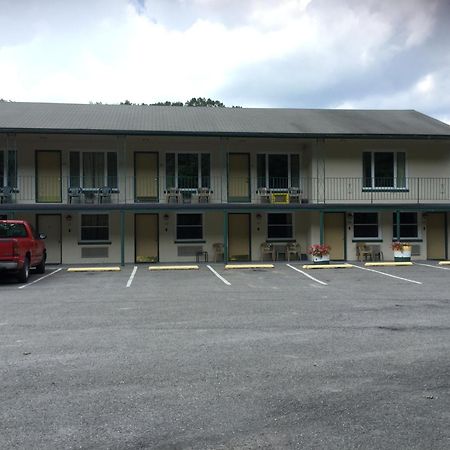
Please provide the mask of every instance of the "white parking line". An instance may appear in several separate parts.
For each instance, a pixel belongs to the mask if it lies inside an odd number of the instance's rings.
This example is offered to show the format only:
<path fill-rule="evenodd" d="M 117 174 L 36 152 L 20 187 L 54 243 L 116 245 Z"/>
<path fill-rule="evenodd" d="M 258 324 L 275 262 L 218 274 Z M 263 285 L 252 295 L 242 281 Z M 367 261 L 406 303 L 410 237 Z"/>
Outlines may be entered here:
<path fill-rule="evenodd" d="M 385 275 L 385 276 L 401 280 L 417 284 L 421 285 L 424 283 L 417 281 L 413 280 L 397 276 L 383 272 L 377 270 L 371 269 L 366 268 L 355 265 L 352 266 L 354 267 L 363 270 L 369 271 L 380 274 Z"/>
<path fill-rule="evenodd" d="M 421 263 L 417 263 L 415 262 L 416 265 L 426 266 L 427 267 L 431 267 L 437 269 L 446 270 L 450 270 L 450 268 L 444 267 L 439 266 L 435 265 Z"/>
<path fill-rule="evenodd" d="M 223 277 L 209 265 L 207 265 L 208 269 L 215 275 L 224 283 L 229 286 L 232 284 Z"/>
<path fill-rule="evenodd" d="M 315 278 L 303 271 L 289 264 L 286 264 L 287 266 L 296 271 L 304 275 L 314 281 L 322 285 L 326 285 L 328 284 Z"/>
<path fill-rule="evenodd" d="M 126 287 L 128 288 L 130 287 L 132 283 L 136 273 L 138 269 L 138 266 L 134 266 L 134 268 L 127 283 Z"/>
<path fill-rule="evenodd" d="M 58 268 L 52 272 L 39 278 L 38 279 L 26 284 L 24 284 L 18 287 L 18 289 L 23 289 L 46 278 L 62 270 L 62 268 Z"/>

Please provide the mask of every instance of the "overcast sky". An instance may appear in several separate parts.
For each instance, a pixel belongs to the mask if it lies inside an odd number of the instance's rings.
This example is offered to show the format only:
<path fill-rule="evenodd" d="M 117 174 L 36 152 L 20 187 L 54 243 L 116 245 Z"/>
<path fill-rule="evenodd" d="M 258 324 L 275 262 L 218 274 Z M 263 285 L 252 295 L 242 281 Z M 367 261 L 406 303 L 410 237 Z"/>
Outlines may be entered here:
<path fill-rule="evenodd" d="M 133 102 L 182 101 L 199 96 L 222 100 L 225 104 L 252 107 L 341 108 L 416 109 L 450 123 L 450 0 L 0 0 L 0 98 L 18 101 L 70 102 L 81 103 L 95 102 L 116 103 L 128 99 Z"/>

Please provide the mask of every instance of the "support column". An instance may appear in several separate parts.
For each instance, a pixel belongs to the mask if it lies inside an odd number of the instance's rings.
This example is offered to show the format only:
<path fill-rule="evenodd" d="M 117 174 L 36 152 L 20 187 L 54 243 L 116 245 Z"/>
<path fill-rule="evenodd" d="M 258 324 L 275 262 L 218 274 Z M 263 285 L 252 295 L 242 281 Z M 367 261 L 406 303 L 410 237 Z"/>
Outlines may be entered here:
<path fill-rule="evenodd" d="M 228 262 L 228 211 L 224 211 L 223 220 L 223 231 L 224 251 L 224 263 L 227 264 Z"/>
<path fill-rule="evenodd" d="M 125 213 L 122 209 L 122 211 L 120 211 L 120 228 L 121 248 L 121 266 L 125 266 Z"/>
<path fill-rule="evenodd" d="M 396 213 L 396 232 L 397 240 L 400 240 L 400 211 L 397 210 Z"/>
<path fill-rule="evenodd" d="M 323 245 L 324 243 L 324 212 L 322 211 L 320 211 L 320 244 Z"/>

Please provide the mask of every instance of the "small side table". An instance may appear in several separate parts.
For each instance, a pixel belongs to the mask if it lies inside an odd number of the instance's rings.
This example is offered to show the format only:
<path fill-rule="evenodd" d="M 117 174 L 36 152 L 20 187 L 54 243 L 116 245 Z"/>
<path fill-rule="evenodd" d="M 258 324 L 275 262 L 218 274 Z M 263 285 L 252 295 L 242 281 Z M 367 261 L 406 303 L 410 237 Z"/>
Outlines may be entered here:
<path fill-rule="evenodd" d="M 196 252 L 196 262 L 200 262 L 200 259 L 203 258 L 204 260 L 204 262 L 208 262 L 208 252 L 206 251 L 198 251 L 200 252 Z"/>

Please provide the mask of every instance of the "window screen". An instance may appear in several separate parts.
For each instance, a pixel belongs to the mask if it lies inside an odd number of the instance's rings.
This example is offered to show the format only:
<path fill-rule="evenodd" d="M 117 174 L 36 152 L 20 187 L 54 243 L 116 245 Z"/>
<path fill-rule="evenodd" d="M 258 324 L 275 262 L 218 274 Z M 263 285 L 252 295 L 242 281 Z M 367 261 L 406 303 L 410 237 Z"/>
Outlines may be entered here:
<path fill-rule="evenodd" d="M 268 239 L 292 239 L 293 237 L 292 214 L 276 213 L 268 213 L 268 226 L 267 233 Z"/>
<path fill-rule="evenodd" d="M 176 236 L 177 240 L 199 240 L 203 238 L 203 233 L 202 214 L 177 214 L 177 229 Z"/>

